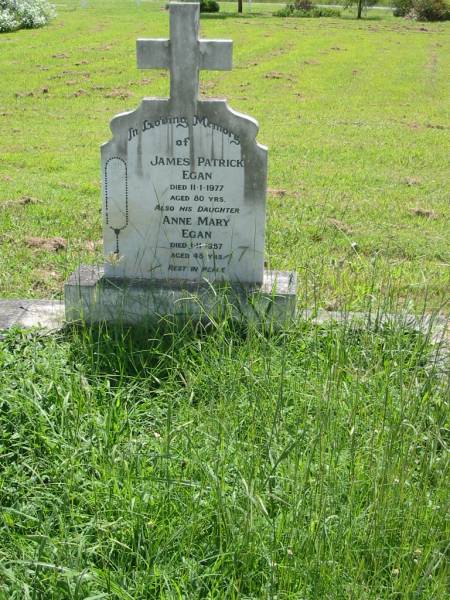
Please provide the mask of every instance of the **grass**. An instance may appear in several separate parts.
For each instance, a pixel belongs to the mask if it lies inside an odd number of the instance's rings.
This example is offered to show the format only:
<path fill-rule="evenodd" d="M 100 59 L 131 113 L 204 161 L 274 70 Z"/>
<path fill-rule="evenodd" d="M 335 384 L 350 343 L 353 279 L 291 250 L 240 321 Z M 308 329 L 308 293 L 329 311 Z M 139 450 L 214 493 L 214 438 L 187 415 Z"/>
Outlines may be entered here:
<path fill-rule="evenodd" d="M 270 148 L 267 261 L 271 267 L 299 271 L 299 306 L 370 309 L 373 316 L 357 328 L 348 321 L 320 326 L 301 321 L 278 331 L 233 321 L 225 315 L 206 328 L 167 322 L 160 330 L 68 329 L 52 335 L 12 330 L 0 340 L 0 600 L 120 600 L 165 598 L 316 600 L 415 598 L 441 600 L 448 597 L 449 509 L 449 379 L 445 356 L 427 334 L 378 319 L 387 312 L 448 310 L 444 303 L 448 285 L 448 92 L 449 26 L 415 24 L 372 13 L 366 21 L 271 18 L 271 5 L 253 5 L 251 13 L 237 19 L 229 7 L 224 18 L 204 18 L 201 24 L 204 37 L 235 39 L 233 72 L 201 74 L 203 94 L 227 96 L 231 105 L 260 119 L 260 141 Z M 114 114 L 137 105 L 144 94 L 167 95 L 167 74 L 157 71 L 140 73 L 135 70 L 134 38 L 167 35 L 167 15 L 158 3 L 99 1 L 83 11 L 76 2 L 60 5 L 58 19 L 47 29 L 0 35 L 1 90 L 0 95 L 0 297 L 60 296 L 64 278 L 82 262 L 101 262 L 101 225 L 98 145 L 109 137 L 108 121 Z"/>
<path fill-rule="evenodd" d="M 301 281 L 300 304 L 310 303 L 309 290 L 314 290 L 315 303 L 324 307 L 362 307 L 371 292 L 381 303 L 387 288 L 393 285 L 398 296 L 419 311 L 426 296 L 430 309 L 442 309 L 449 283 L 449 188 L 448 184 L 449 120 L 448 104 L 450 59 L 449 24 L 419 24 L 378 14 L 359 22 L 349 19 L 304 20 L 271 18 L 271 5 L 252 4 L 253 13 L 240 18 L 203 18 L 202 36 L 234 39 L 234 71 L 222 73 L 202 72 L 203 94 L 227 97 L 231 106 L 260 120 L 259 141 L 269 146 L 269 193 L 266 259 L 272 268 L 298 270 Z M 134 40 L 139 36 L 165 36 L 168 30 L 167 14 L 158 3 L 115 2 L 100 0 L 81 10 L 77 2 L 60 5 L 58 18 L 46 29 L 0 35 L 2 83 L 0 94 L 0 295 L 8 297 L 60 297 L 64 279 L 81 262 L 101 262 L 101 235 L 99 161 L 99 145 L 110 137 L 108 122 L 116 113 L 136 107 L 143 95 L 167 95 L 167 72 L 136 70 Z M 28 237 L 63 237 L 68 247 L 57 252 L 29 246 Z M 34 197 L 39 203 L 18 204 L 22 197 Z"/>
<path fill-rule="evenodd" d="M 448 580 L 446 557 L 449 549 L 448 436 L 449 425 L 448 382 L 436 366 L 435 354 L 426 337 L 399 327 L 314 326 L 302 323 L 282 332 L 265 334 L 253 327 L 246 329 L 225 319 L 208 332 L 168 325 L 161 331 L 128 332 L 72 330 L 54 337 L 13 331 L 0 344 L 0 504 L 0 597 L 7 599 L 266 598 L 368 598 L 446 599 Z"/>

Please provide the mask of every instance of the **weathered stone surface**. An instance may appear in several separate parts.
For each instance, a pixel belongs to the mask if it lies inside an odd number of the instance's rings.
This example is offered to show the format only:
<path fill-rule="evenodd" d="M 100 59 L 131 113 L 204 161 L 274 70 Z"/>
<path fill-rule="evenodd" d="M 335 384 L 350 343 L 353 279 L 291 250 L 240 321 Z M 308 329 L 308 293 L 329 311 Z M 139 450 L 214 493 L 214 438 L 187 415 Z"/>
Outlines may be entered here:
<path fill-rule="evenodd" d="M 31 328 L 36 327 L 48 330 L 58 329 L 63 325 L 64 319 L 64 302 L 53 300 L 0 300 L 0 330 L 6 330 L 14 326 L 25 328 Z"/>
<path fill-rule="evenodd" d="M 263 286 L 232 284 L 212 287 L 208 282 L 200 282 L 169 280 L 164 281 L 137 279 L 108 279 L 101 267 L 81 266 L 70 278 L 65 286 L 66 318 L 70 321 L 82 320 L 88 323 L 95 323 L 103 321 L 124 324 L 137 324 L 154 320 L 169 315 L 180 317 L 208 319 L 226 310 L 245 317 L 250 320 L 271 321 L 280 326 L 289 322 L 295 317 L 296 295 L 296 275 L 292 273 L 265 271 Z"/>

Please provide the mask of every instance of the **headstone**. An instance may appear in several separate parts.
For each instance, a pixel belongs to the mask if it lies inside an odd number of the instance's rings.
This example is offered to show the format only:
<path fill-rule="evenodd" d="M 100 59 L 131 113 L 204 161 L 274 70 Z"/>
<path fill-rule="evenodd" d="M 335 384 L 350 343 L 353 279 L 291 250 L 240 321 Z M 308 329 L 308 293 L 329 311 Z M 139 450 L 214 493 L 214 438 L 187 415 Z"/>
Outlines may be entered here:
<path fill-rule="evenodd" d="M 230 70 L 232 62 L 232 42 L 228 40 L 203 40 L 198 38 L 199 3 L 174 3 L 170 4 L 170 39 L 138 39 L 137 44 L 138 68 L 170 69 L 170 95 L 169 99 L 145 98 L 136 110 L 116 116 L 111 123 L 113 138 L 102 146 L 103 232 L 105 263 L 103 268 L 82 267 L 72 275 L 66 286 L 66 310 L 68 319 L 82 317 L 88 321 L 119 320 L 134 322 L 156 315 L 198 312 L 200 305 L 209 305 L 217 296 L 216 289 L 228 285 L 232 290 L 229 299 L 241 308 L 257 298 L 266 309 L 268 303 L 276 307 L 281 316 L 292 315 L 295 309 L 295 274 L 264 272 L 265 209 L 266 199 L 267 149 L 256 142 L 258 126 L 256 121 L 229 108 L 225 100 L 199 100 L 199 70 Z"/>

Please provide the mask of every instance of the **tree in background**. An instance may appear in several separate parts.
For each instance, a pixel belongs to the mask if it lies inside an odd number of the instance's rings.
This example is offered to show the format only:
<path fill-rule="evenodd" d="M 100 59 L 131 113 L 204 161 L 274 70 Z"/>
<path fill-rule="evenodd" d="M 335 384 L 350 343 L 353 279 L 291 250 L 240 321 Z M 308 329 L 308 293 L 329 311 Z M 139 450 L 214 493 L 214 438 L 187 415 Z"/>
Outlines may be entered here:
<path fill-rule="evenodd" d="M 357 19 L 361 19 L 363 10 L 369 6 L 373 6 L 377 4 L 379 0 L 346 0 L 344 6 L 347 8 L 355 4 L 356 4 L 357 8 Z"/>

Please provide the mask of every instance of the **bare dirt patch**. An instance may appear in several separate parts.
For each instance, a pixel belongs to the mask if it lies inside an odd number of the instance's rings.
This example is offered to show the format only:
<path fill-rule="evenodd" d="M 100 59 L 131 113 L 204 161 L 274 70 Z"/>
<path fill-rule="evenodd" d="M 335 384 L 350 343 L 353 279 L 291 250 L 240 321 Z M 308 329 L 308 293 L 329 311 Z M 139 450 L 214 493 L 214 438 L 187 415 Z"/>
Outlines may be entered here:
<path fill-rule="evenodd" d="M 328 225 L 335 229 L 339 230 L 339 231 L 348 235 L 352 234 L 353 232 L 352 228 L 348 225 L 342 221 L 338 219 L 330 217 L 327 220 Z"/>
<path fill-rule="evenodd" d="M 127 85 L 128 85 L 128 87 L 151 84 L 150 83 L 152 82 L 152 79 L 146 78 L 142 78 L 141 80 L 137 81 L 129 81 Z"/>
<path fill-rule="evenodd" d="M 105 94 L 104 95 L 105 98 L 119 98 L 123 100 L 131 97 L 135 94 L 125 89 L 114 89 L 109 92 Z"/>
<path fill-rule="evenodd" d="M 281 73 L 277 72 L 271 72 L 264 75 L 264 77 L 268 79 L 283 79 L 284 77 L 285 76 Z"/>
<path fill-rule="evenodd" d="M 264 78 L 269 79 L 281 80 L 292 82 L 296 82 L 296 79 L 291 75 L 286 73 L 282 73 L 274 71 L 275 72 L 271 72 L 264 75 Z"/>
<path fill-rule="evenodd" d="M 426 128 L 431 129 L 445 130 L 450 129 L 450 127 L 444 125 L 438 124 L 426 123 L 425 126 Z"/>
<path fill-rule="evenodd" d="M 67 242 L 64 238 L 60 237 L 47 238 L 37 237 L 25 237 L 25 243 L 29 248 L 50 251 L 55 252 L 67 249 Z"/>
<path fill-rule="evenodd" d="M 419 178 L 415 177 L 406 177 L 404 181 L 406 185 L 410 186 L 411 187 L 416 186 L 421 184 L 421 182 Z"/>
<path fill-rule="evenodd" d="M 24 196 L 16 200 L 10 200 L 3 202 L 0 204 L 0 208 L 5 209 L 20 205 L 23 206 L 34 204 L 40 204 L 43 202 L 42 201 L 32 197 L 26 196 Z"/>
<path fill-rule="evenodd" d="M 287 191 L 282 189 L 275 189 L 269 188 L 267 191 L 269 195 L 280 198 L 284 197 L 287 193 Z"/>
<path fill-rule="evenodd" d="M 21 205 L 26 206 L 24 205 L 42 204 L 42 200 L 40 200 L 36 198 L 28 196 L 23 196 L 18 200 L 18 204 Z"/>
<path fill-rule="evenodd" d="M 424 218 L 432 219 L 434 220 L 438 218 L 438 216 L 436 212 L 430 209 L 426 209 L 421 207 L 414 207 L 409 210 L 409 211 L 412 215 Z"/>

